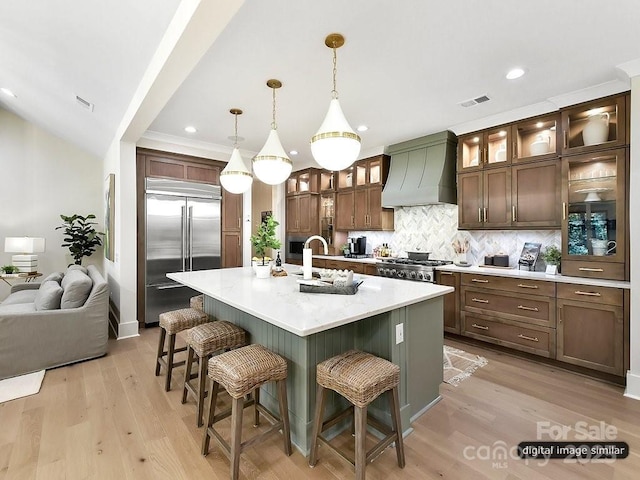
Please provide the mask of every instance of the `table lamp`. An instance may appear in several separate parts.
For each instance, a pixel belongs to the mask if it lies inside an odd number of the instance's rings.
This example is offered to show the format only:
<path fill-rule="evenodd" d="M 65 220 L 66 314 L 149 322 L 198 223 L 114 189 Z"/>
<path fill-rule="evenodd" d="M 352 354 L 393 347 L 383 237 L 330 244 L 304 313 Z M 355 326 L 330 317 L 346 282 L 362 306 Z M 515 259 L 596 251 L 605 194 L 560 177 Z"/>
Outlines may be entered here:
<path fill-rule="evenodd" d="M 19 272 L 24 273 L 30 273 L 37 272 L 38 267 L 37 262 L 38 256 L 33 253 L 45 252 L 45 239 L 34 237 L 6 237 L 4 250 L 8 253 L 18 253 L 12 256 L 12 262 L 13 266 L 17 267 Z"/>

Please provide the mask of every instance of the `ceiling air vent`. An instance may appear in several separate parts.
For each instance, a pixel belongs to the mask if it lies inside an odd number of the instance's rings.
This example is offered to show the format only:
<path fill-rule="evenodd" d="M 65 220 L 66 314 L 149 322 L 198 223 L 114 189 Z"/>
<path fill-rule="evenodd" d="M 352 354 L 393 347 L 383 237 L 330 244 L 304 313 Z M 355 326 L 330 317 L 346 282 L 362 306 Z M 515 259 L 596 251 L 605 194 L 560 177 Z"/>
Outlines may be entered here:
<path fill-rule="evenodd" d="M 76 102 L 84 108 L 92 112 L 94 111 L 94 104 L 76 95 Z"/>
<path fill-rule="evenodd" d="M 482 103 L 489 101 L 490 99 L 487 95 L 483 95 L 478 97 L 461 102 L 458 104 L 464 107 L 469 107 Z"/>

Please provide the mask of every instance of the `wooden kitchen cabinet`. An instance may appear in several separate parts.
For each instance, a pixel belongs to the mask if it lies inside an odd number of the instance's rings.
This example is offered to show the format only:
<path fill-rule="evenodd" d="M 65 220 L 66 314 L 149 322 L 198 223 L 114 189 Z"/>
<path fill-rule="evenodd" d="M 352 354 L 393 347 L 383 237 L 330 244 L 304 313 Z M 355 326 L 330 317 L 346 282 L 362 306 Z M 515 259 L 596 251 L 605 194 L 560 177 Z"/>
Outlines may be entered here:
<path fill-rule="evenodd" d="M 561 204 L 561 164 L 557 157 L 550 160 L 541 162 L 513 165 L 511 169 L 511 191 L 512 211 L 511 226 L 525 228 L 560 228 L 562 211 Z"/>
<path fill-rule="evenodd" d="M 458 144 L 458 173 L 494 167 L 499 167 L 511 164 L 512 154 L 512 147 L 511 130 L 510 126 L 505 125 L 469 134 L 459 137 Z"/>
<path fill-rule="evenodd" d="M 222 268 L 228 268 L 243 266 L 242 255 L 242 224 L 243 202 L 243 195 L 230 193 L 222 188 L 221 241 Z"/>
<path fill-rule="evenodd" d="M 625 361 L 625 321 L 623 305 L 623 293 L 621 289 L 574 284 L 563 284 L 558 286 L 557 360 L 620 376 L 624 375 Z"/>
<path fill-rule="evenodd" d="M 505 228 L 511 226 L 511 169 L 507 167 L 495 169 L 459 174 L 458 179 L 459 229 L 476 229 Z"/>
<path fill-rule="evenodd" d="M 463 335 L 549 358 L 556 358 L 556 310 L 555 283 L 492 276 L 488 275 L 462 274 L 460 293 L 461 331 Z"/>
<path fill-rule="evenodd" d="M 628 240 L 627 223 L 626 173 L 628 166 L 628 149 L 620 148 L 587 154 L 564 157 L 562 167 L 562 198 L 563 218 L 561 227 L 562 233 L 562 272 L 567 275 L 617 280 L 628 279 L 627 264 L 627 244 Z"/>
<path fill-rule="evenodd" d="M 568 155 L 585 153 L 623 146 L 627 143 L 626 133 L 627 129 L 626 94 L 619 94 L 561 109 L 562 127 L 562 155 Z"/>
<path fill-rule="evenodd" d="M 166 152 L 157 152 L 149 150 L 139 149 L 137 150 L 145 156 L 145 177 L 175 179 L 203 183 L 214 185 L 220 185 L 219 181 L 220 165 L 214 161 L 200 160 L 196 159 Z"/>
<path fill-rule="evenodd" d="M 366 188 L 354 190 L 354 222 L 356 230 L 394 230 L 394 213 L 392 209 L 382 207 L 382 186 L 375 186 Z"/>
<path fill-rule="evenodd" d="M 293 195 L 311 193 L 320 193 L 320 169 L 312 168 L 307 169 L 294 172 L 290 175 L 286 182 L 286 195 Z"/>
<path fill-rule="evenodd" d="M 319 234 L 319 195 L 315 194 L 301 194 L 286 197 L 286 233 L 292 233 Z"/>
<path fill-rule="evenodd" d="M 450 286 L 454 288 L 455 292 L 445 295 L 443 299 L 444 307 L 443 317 L 444 323 L 444 331 L 459 334 L 461 333 L 460 326 L 460 309 L 459 305 L 460 285 L 460 274 L 456 272 L 452 272 L 436 270 L 436 283 L 440 285 Z"/>
<path fill-rule="evenodd" d="M 556 111 L 555 113 L 543 115 L 522 120 L 514 123 L 511 128 L 512 149 L 511 150 L 513 164 L 557 158 L 559 154 L 558 148 L 561 129 L 560 128 L 560 114 Z"/>

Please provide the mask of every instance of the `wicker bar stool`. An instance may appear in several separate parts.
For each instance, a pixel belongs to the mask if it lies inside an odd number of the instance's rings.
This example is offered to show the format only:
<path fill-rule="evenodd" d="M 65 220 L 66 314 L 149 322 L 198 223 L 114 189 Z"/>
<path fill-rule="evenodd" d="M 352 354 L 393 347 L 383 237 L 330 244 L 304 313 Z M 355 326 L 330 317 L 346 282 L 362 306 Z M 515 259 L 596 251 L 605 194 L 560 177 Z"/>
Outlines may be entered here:
<path fill-rule="evenodd" d="M 182 404 L 186 403 L 189 394 L 193 395 L 197 405 L 197 426 L 201 427 L 203 423 L 204 399 L 206 392 L 206 386 L 208 359 L 215 353 L 240 347 L 246 345 L 246 331 L 227 321 L 214 321 L 192 327 L 187 333 L 187 357 L 182 400 Z M 197 374 L 192 374 L 192 367 L 196 355 L 199 366 Z M 190 381 L 196 378 L 199 380 L 196 387 Z"/>
<path fill-rule="evenodd" d="M 284 442 L 284 449 L 287 456 L 292 454 L 286 388 L 287 366 L 286 360 L 261 345 L 253 344 L 212 357 L 208 363 L 208 375 L 212 380 L 207 421 L 202 444 L 202 454 L 207 456 L 211 436 L 215 438 L 230 461 L 231 480 L 237 480 L 239 473 L 240 453 L 248 447 L 261 442 L 272 434 L 282 430 Z M 270 429 L 242 443 L 241 439 L 243 408 L 254 404 L 254 426 L 259 426 L 259 415 L 262 414 L 271 424 Z M 259 391 L 262 384 L 276 381 L 280 414 L 279 420 L 259 402 Z M 232 398 L 232 407 L 216 415 L 215 409 L 218 391 L 220 386 L 224 387 Z M 213 425 L 231 414 L 231 433 L 230 444 L 226 442 Z M 252 392 L 251 398 L 245 400 L 244 396 Z"/>
<path fill-rule="evenodd" d="M 159 315 L 160 335 L 158 346 L 155 373 L 157 377 L 160 373 L 161 367 L 165 367 L 166 371 L 166 377 L 165 390 L 169 391 L 171 387 L 171 381 L 173 369 L 185 364 L 185 361 L 175 362 L 174 357 L 175 353 L 185 351 L 187 347 L 175 348 L 176 334 L 182 331 L 204 323 L 210 321 L 208 315 L 201 311 L 190 308 L 186 308 L 162 313 Z M 165 352 L 165 340 L 168 333 L 168 348 Z"/>
<path fill-rule="evenodd" d="M 400 367 L 386 360 L 358 350 L 352 350 L 326 360 L 317 365 L 317 390 L 316 407 L 309 465 L 314 467 L 318 460 L 317 449 L 319 440 L 355 466 L 356 480 L 365 480 L 365 467 L 384 451 L 392 442 L 396 443 L 397 462 L 400 468 L 404 468 L 405 460 L 400 415 L 398 390 Z M 355 459 L 351 459 L 322 436 L 323 431 L 337 423 L 354 414 L 355 440 Z M 367 406 L 386 390 L 390 392 L 392 429 L 367 416 Z M 332 389 L 353 404 L 324 422 L 323 418 L 326 389 Z M 367 423 L 386 436 L 367 452 L 365 443 Z"/>
<path fill-rule="evenodd" d="M 191 297 L 190 300 L 190 307 L 192 308 L 200 311 L 204 311 L 204 295 L 196 295 L 198 296 Z"/>

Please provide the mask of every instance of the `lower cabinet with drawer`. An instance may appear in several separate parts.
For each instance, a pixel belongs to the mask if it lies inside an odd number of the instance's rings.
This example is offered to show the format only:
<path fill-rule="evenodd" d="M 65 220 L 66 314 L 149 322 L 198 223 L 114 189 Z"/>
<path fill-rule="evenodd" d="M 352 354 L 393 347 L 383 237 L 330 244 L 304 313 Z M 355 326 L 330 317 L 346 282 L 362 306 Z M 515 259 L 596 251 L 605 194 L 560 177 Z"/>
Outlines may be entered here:
<path fill-rule="evenodd" d="M 620 376 L 624 374 L 625 362 L 625 336 L 624 293 L 622 289 L 574 284 L 558 284 L 558 295 L 557 351 L 557 360 Z"/>
<path fill-rule="evenodd" d="M 556 310 L 555 283 L 542 281 L 471 274 L 464 273 L 461 280 L 461 314 L 462 324 L 461 333 L 466 336 L 550 358 L 556 358 Z"/>

